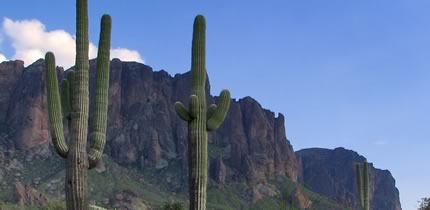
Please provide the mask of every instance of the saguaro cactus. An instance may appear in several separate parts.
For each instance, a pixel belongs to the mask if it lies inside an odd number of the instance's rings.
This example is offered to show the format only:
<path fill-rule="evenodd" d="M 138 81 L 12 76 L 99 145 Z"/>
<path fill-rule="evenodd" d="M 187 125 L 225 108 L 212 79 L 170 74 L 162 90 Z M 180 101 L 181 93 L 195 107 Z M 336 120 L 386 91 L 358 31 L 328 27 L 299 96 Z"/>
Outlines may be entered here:
<path fill-rule="evenodd" d="M 88 152 L 86 148 L 87 143 L 89 108 L 89 92 L 88 88 L 89 84 L 89 67 L 88 50 L 89 46 L 88 35 L 88 0 L 77 0 L 76 55 L 75 71 L 68 73 L 66 80 L 63 81 L 62 86 L 61 103 L 59 94 L 54 53 L 48 52 L 45 57 L 46 67 L 46 74 L 48 101 L 49 119 L 53 144 L 56 151 L 61 157 L 65 158 L 66 164 L 66 177 L 65 181 L 66 203 L 68 210 L 88 210 L 88 199 L 87 174 L 88 170 L 93 168 L 102 155 L 106 137 L 108 98 L 109 79 L 111 19 L 107 14 L 103 16 L 101 22 L 101 28 L 97 62 L 96 79 L 96 89 L 93 120 L 93 128 L 89 136 L 90 140 L 92 144 Z M 69 126 L 70 141 L 67 145 L 63 129 L 63 116 L 67 119 Z"/>
<path fill-rule="evenodd" d="M 368 163 L 366 160 L 363 164 L 363 167 L 359 164 L 356 165 L 356 170 L 357 186 L 359 198 L 359 204 L 361 209 L 364 210 L 369 210 L 369 184 L 368 167 Z"/>
<path fill-rule="evenodd" d="M 189 99 L 189 107 L 188 111 L 181 102 L 175 102 L 175 109 L 179 117 L 188 123 L 188 150 L 189 172 L 189 184 L 190 210 L 206 210 L 208 159 L 208 155 L 207 151 L 208 143 L 208 139 L 207 132 L 215 130 L 221 125 L 224 120 L 230 104 L 230 94 L 228 90 L 222 91 L 217 105 L 213 104 L 206 109 L 206 103 L 205 86 L 206 78 L 205 55 L 205 19 L 201 14 L 195 18 L 192 45 L 192 94 Z"/>

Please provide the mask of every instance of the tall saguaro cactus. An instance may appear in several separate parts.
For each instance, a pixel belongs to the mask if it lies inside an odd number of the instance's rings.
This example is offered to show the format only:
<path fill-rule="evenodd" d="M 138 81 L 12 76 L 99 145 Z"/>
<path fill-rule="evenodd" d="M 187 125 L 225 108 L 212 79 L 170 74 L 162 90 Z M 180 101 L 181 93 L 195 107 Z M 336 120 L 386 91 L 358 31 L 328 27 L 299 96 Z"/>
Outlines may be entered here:
<path fill-rule="evenodd" d="M 362 168 L 360 164 L 356 164 L 356 170 L 357 186 L 359 198 L 359 204 L 361 209 L 364 210 L 369 210 L 370 206 L 369 205 L 369 184 L 368 165 L 368 161 L 364 161 Z"/>
<path fill-rule="evenodd" d="M 205 54 L 205 19 L 203 15 L 199 15 L 195 18 L 192 45 L 192 65 L 191 69 L 192 73 L 192 94 L 189 99 L 189 107 L 188 111 L 181 102 L 175 102 L 175 109 L 179 117 L 188 123 L 188 146 L 189 182 L 190 210 L 206 210 L 208 166 L 208 136 L 207 132 L 215 130 L 221 125 L 224 120 L 230 104 L 230 94 L 228 90 L 222 90 L 218 104 L 212 104 L 206 110 L 206 98 L 205 91 L 206 77 Z"/>
<path fill-rule="evenodd" d="M 87 172 L 94 167 L 102 155 L 106 139 L 109 78 L 110 52 L 111 20 L 110 15 L 103 15 L 101 22 L 101 29 L 97 61 L 95 98 L 93 124 L 93 128 L 89 136 L 88 132 L 89 102 L 89 67 L 88 50 L 89 46 L 88 35 L 88 0 L 77 0 L 76 53 L 75 70 L 67 75 L 67 78 L 63 81 L 61 89 L 61 103 L 59 94 L 54 53 L 48 52 L 45 58 L 47 72 L 46 72 L 49 118 L 52 139 L 56 152 L 66 160 L 66 178 L 65 182 L 66 200 L 67 210 L 88 210 L 88 177 Z M 69 130 L 70 140 L 67 144 L 64 134 L 63 125 L 63 117 L 65 117 L 69 123 Z M 88 152 L 86 147 L 87 143 L 87 136 L 89 137 L 92 144 Z"/>

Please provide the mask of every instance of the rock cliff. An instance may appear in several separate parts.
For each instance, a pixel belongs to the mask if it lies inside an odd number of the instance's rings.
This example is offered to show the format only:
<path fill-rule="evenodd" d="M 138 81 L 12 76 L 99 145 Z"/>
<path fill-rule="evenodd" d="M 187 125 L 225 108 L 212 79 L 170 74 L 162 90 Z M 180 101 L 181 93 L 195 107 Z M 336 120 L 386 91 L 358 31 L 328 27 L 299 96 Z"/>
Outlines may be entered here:
<path fill-rule="evenodd" d="M 303 181 L 304 185 L 313 191 L 327 196 L 337 201 L 355 209 L 359 209 L 356 181 L 355 164 L 364 162 L 365 158 L 352 150 L 347 150 L 343 148 L 337 148 L 333 150 L 325 149 L 313 148 L 301 150 L 296 153 L 301 160 L 303 167 Z M 380 209 L 401 210 L 399 198 L 399 192 L 395 186 L 395 181 L 391 174 L 388 170 L 375 169 L 371 163 L 369 165 L 369 182 L 370 190 L 369 195 L 370 199 L 371 209 L 379 210 Z"/>
<path fill-rule="evenodd" d="M 306 150 L 295 153 L 291 144 L 287 139 L 283 115 L 274 113 L 262 107 L 257 101 L 250 97 L 239 99 L 233 99 L 225 121 L 218 130 L 209 134 L 210 180 L 220 186 L 233 182 L 243 182 L 252 188 L 266 184 L 273 178 L 279 175 L 288 177 L 292 180 L 302 182 L 316 192 L 329 196 L 345 204 L 355 206 L 354 182 L 350 174 L 352 170 L 338 172 L 338 162 L 342 163 L 341 167 L 354 167 L 347 165 L 361 159 L 350 158 L 349 163 L 341 156 L 334 156 L 332 161 L 324 159 L 329 152 L 313 153 Z M 174 162 L 180 162 L 182 167 L 179 173 L 184 183 L 187 172 L 187 129 L 186 124 L 177 117 L 174 111 L 174 101 L 188 102 L 188 97 L 191 91 L 189 72 L 172 76 L 162 70 L 155 73 L 150 66 L 134 62 L 125 62 L 115 59 L 111 61 L 108 120 L 108 137 L 105 153 L 121 165 L 144 169 L 161 169 L 167 167 Z M 40 60 L 25 68 L 22 61 L 9 61 L 0 64 L 0 145 L 9 151 L 24 150 L 30 155 L 55 156 L 50 145 L 44 76 L 44 61 Z M 397 191 L 387 195 L 386 189 L 395 189 L 394 180 L 389 172 L 372 169 L 372 180 L 379 186 L 372 195 L 377 204 L 374 209 L 398 210 L 400 205 Z M 93 100 L 95 72 L 95 59 L 90 64 L 90 100 Z M 210 95 L 210 85 L 208 80 L 206 88 L 208 102 L 213 103 L 218 99 Z M 63 70 L 58 68 L 60 82 L 63 77 Z M 312 176 L 313 172 L 321 176 Z M 384 202 L 384 196 L 390 201 Z"/>

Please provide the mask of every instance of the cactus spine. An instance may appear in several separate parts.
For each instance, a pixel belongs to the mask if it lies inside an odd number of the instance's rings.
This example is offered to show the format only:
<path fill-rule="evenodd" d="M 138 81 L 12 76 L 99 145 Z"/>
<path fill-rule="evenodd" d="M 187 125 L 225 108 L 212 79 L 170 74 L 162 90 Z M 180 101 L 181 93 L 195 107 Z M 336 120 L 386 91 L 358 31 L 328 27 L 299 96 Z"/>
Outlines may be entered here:
<path fill-rule="evenodd" d="M 369 210 L 370 206 L 369 205 L 369 182 L 368 167 L 368 163 L 366 160 L 361 168 L 361 165 L 357 163 L 356 168 L 357 188 L 358 189 L 359 201 L 360 208 L 363 210 Z"/>
<path fill-rule="evenodd" d="M 192 65 L 191 69 L 192 79 L 192 94 L 189 99 L 189 107 L 188 111 L 181 102 L 175 102 L 175 109 L 179 117 L 188 123 L 188 144 L 189 184 L 190 210 L 206 210 L 207 186 L 208 156 L 207 150 L 208 144 L 208 139 L 207 132 L 215 130 L 221 125 L 224 120 L 230 104 L 230 94 L 228 90 L 223 90 L 220 95 L 220 98 L 217 105 L 213 104 L 206 109 L 206 98 L 205 91 L 206 77 L 205 54 L 205 18 L 201 15 L 197 15 L 194 21 L 192 48 Z"/>
<path fill-rule="evenodd" d="M 88 170 L 94 168 L 97 162 L 101 158 L 106 138 L 108 95 L 109 81 L 111 18 L 107 15 L 103 16 L 101 22 L 101 28 L 97 62 L 96 79 L 96 88 L 93 124 L 93 130 L 88 135 L 89 98 L 88 82 L 89 76 L 89 67 L 88 50 L 89 46 L 88 35 L 88 0 L 77 0 L 76 53 L 75 70 L 67 74 L 67 78 L 62 82 L 61 101 L 59 95 L 54 53 L 48 52 L 45 57 L 49 118 L 52 139 L 54 147 L 57 153 L 66 160 L 66 178 L 65 182 L 66 200 L 67 210 L 88 210 L 88 188 L 87 184 L 88 176 L 87 174 Z M 68 145 L 66 142 L 63 127 L 63 116 L 68 121 L 70 140 Z M 92 144 L 88 152 L 86 148 L 88 136 Z"/>

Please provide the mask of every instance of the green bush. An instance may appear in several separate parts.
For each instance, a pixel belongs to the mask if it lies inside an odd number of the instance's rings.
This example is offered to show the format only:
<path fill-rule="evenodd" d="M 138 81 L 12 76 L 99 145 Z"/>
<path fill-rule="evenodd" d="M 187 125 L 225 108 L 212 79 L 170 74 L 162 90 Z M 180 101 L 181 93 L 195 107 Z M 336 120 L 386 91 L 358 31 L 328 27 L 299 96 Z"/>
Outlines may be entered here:
<path fill-rule="evenodd" d="M 165 203 L 162 208 L 162 210 L 183 210 L 185 209 L 181 203 L 177 202 L 172 202 L 174 203 Z"/>

